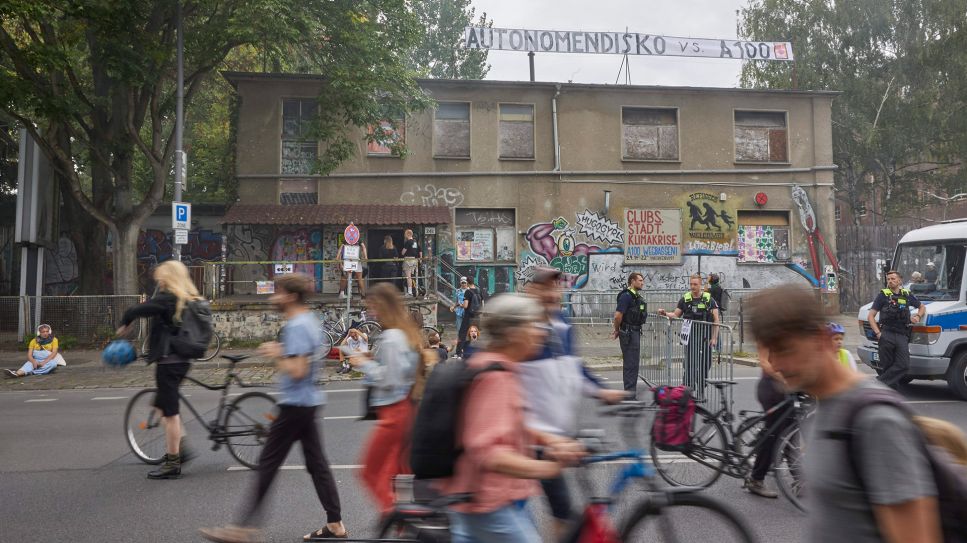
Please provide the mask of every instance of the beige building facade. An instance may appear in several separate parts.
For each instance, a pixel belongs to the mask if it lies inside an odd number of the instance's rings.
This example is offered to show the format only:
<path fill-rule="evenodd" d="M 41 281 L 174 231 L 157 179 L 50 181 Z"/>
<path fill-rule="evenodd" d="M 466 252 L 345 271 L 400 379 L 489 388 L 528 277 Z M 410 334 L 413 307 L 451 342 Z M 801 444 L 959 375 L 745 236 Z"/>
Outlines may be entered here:
<path fill-rule="evenodd" d="M 301 133 L 318 106 L 314 98 L 323 82 L 319 77 L 288 74 L 224 73 L 238 92 L 237 145 L 238 204 L 226 216 L 228 259 L 290 257 L 277 247 L 303 247 L 298 254 L 331 258 L 344 224 L 294 224 L 285 234 L 276 223 L 271 232 L 258 231 L 257 225 L 272 224 L 273 206 L 388 205 L 400 214 L 399 224 L 360 225 L 371 247 L 394 229 L 414 228 L 426 251 L 442 257 L 441 275 L 474 275 L 488 294 L 517 289 L 536 265 L 549 265 L 564 271 L 569 288 L 594 291 L 620 289 L 631 270 L 644 272 L 648 289 L 684 289 L 691 273 L 719 272 L 727 288 L 756 288 L 790 281 L 836 291 L 833 173 L 830 114 L 834 92 L 814 92 L 479 81 L 424 80 L 420 83 L 437 105 L 404 118 L 395 137 L 403 138 L 409 152 L 405 158 L 394 157 L 387 148 L 366 142 L 360 130 L 356 155 L 326 177 L 310 173 L 320 147 Z M 433 218 L 417 211 L 421 206 L 433 209 Z"/>

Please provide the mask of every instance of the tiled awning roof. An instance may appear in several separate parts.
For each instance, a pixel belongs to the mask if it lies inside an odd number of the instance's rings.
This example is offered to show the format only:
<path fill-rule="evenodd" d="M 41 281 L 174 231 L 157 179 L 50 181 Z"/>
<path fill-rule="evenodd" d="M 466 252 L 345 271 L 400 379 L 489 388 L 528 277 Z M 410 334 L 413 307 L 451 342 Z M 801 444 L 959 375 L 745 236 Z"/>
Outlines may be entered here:
<path fill-rule="evenodd" d="M 452 221 L 449 208 L 441 206 L 384 205 L 372 204 L 322 205 L 282 205 L 238 204 L 230 208 L 221 220 L 223 224 L 320 225 L 346 225 L 352 222 L 358 225 L 425 225 L 448 224 Z"/>

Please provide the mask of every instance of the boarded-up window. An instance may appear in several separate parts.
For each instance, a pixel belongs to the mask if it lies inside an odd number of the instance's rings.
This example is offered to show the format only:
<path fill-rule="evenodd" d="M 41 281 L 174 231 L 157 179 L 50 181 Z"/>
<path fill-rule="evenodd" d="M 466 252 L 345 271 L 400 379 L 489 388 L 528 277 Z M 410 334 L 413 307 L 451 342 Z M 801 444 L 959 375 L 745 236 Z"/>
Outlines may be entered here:
<path fill-rule="evenodd" d="M 531 159 L 535 158 L 534 123 L 534 105 L 499 104 L 499 111 L 500 122 L 499 127 L 499 157 L 514 159 Z"/>
<path fill-rule="evenodd" d="M 788 262 L 791 258 L 789 237 L 790 233 L 789 218 L 789 213 L 785 211 L 738 211 L 737 239 L 738 243 L 738 263 L 777 263 Z"/>
<path fill-rule="evenodd" d="M 280 181 L 279 196 L 279 203 L 283 205 L 318 204 L 317 182 L 313 180 L 295 179 L 284 179 Z"/>
<path fill-rule="evenodd" d="M 735 161 L 740 162 L 788 162 L 786 116 L 784 112 L 735 111 Z"/>
<path fill-rule="evenodd" d="M 678 160 L 679 156 L 677 110 L 666 108 L 651 108 L 623 107 L 622 112 L 622 158 L 628 160 Z"/>
<path fill-rule="evenodd" d="M 312 99 L 285 99 L 283 103 L 282 153 L 280 171 L 284 175 L 312 174 L 317 158 L 318 144 L 311 134 L 311 124 L 316 114 L 316 101 Z"/>
<path fill-rule="evenodd" d="M 433 153 L 435 157 L 444 158 L 471 158 L 470 104 L 465 102 L 454 103 L 450 102 L 440 102 L 437 108 L 434 117 Z"/>
<path fill-rule="evenodd" d="M 405 121 L 401 114 L 392 122 L 388 120 L 382 121 L 378 127 L 374 126 L 369 127 L 369 134 L 381 134 L 381 138 L 377 140 L 368 141 L 367 146 L 367 154 L 371 156 L 399 156 L 393 150 L 394 145 L 403 143 L 405 139 Z"/>

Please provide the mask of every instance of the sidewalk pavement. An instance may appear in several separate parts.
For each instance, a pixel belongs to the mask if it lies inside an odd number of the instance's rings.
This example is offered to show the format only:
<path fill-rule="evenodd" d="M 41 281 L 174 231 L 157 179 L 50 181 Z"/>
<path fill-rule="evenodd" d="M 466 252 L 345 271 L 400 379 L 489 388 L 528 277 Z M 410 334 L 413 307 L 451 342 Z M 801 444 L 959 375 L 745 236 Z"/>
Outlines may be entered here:
<path fill-rule="evenodd" d="M 80 389 L 132 387 L 154 387 L 154 368 L 139 360 L 124 368 L 109 367 L 101 362 L 101 352 L 97 350 L 70 350 L 63 353 L 68 364 L 47 375 L 10 378 L 0 377 L 0 391 L 23 390 Z M 609 338 L 610 325 L 578 326 L 577 349 L 591 369 L 601 372 L 621 369 L 621 355 L 618 341 Z M 239 363 L 237 369 L 240 378 L 247 384 L 270 384 L 275 382 L 275 367 L 269 360 L 254 355 L 248 359 Z M 217 356 L 213 361 L 194 363 L 190 376 L 209 384 L 219 384 L 223 381 L 229 362 Z M 846 329 L 845 347 L 854 353 L 863 340 L 854 315 L 840 315 L 833 319 Z M 358 380 L 359 374 L 337 375 L 338 361 L 327 360 L 319 382 Z M 0 368 L 18 368 L 25 362 L 25 353 L 16 351 L 0 351 Z M 758 366 L 754 345 L 750 340 L 743 345 L 746 352 L 736 354 L 736 364 Z M 253 353 L 250 349 L 226 349 L 220 354 L 234 354 Z M 198 386 L 187 381 L 184 386 Z"/>

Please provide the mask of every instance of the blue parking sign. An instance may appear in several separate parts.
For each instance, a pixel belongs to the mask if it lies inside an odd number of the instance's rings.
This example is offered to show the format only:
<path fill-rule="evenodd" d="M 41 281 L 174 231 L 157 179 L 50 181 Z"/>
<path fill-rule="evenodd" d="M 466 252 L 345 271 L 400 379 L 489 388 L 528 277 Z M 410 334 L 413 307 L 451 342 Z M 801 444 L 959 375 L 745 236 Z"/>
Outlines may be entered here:
<path fill-rule="evenodd" d="M 191 204 L 180 202 L 172 202 L 172 229 L 182 229 L 186 230 L 190 229 L 191 215 Z"/>

